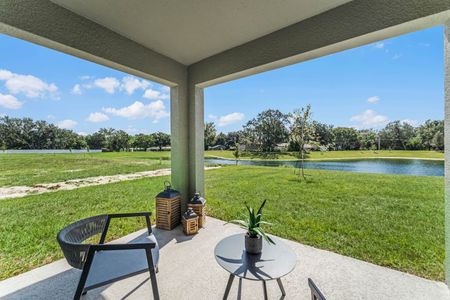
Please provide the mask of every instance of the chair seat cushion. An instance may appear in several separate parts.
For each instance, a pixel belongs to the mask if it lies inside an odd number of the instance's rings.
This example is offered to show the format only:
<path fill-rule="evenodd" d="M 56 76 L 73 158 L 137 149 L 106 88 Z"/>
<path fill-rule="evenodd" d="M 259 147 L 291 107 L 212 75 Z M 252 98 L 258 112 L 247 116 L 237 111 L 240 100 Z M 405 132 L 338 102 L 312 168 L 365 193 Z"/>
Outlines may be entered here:
<path fill-rule="evenodd" d="M 86 290 L 95 288 L 109 282 L 113 282 L 119 280 L 141 273 L 148 271 L 148 264 L 145 250 L 141 249 L 137 249 L 133 250 L 123 250 L 103 251 L 99 251 L 95 253 L 88 277 L 86 282 L 85 289 Z M 152 250 L 153 263 L 156 268 L 158 266 L 159 258 L 159 247 L 155 237 L 153 234 L 149 236 L 142 236 L 128 243 L 132 244 L 148 242 L 155 242 L 156 246 Z"/>

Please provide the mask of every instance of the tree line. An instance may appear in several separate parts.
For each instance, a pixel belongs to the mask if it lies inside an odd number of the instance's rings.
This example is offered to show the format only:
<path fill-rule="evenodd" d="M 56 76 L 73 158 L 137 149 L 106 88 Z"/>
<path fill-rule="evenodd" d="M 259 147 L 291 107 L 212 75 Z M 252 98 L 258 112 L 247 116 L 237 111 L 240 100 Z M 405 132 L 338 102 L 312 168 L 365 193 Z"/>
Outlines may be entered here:
<path fill-rule="evenodd" d="M 398 121 L 392 121 L 383 128 L 378 130 L 372 129 L 356 129 L 352 127 L 337 127 L 311 119 L 310 106 L 285 114 L 278 110 L 271 109 L 263 111 L 244 125 L 241 130 L 225 134 L 221 132 L 217 133 L 214 123 L 210 122 L 205 124 L 205 150 L 215 146 L 222 146 L 226 148 L 232 148 L 238 143 L 245 146 L 246 150 L 269 152 L 285 149 L 289 151 L 299 151 L 301 147 L 311 150 L 431 150 L 444 151 L 444 120 L 429 120 L 418 126 L 414 126 L 406 122 Z"/>
<path fill-rule="evenodd" d="M 0 148 L 4 150 L 9 149 L 102 149 L 106 151 L 126 151 L 132 148 L 138 150 L 146 150 L 150 148 L 161 150 L 165 147 L 170 146 L 170 135 L 162 132 L 157 132 L 150 134 L 143 134 L 131 135 L 124 131 L 111 128 L 103 128 L 92 134 L 84 136 L 67 129 L 62 129 L 53 124 L 41 120 L 35 121 L 30 118 L 13 118 L 6 116 L 0 117 Z"/>
<path fill-rule="evenodd" d="M 380 149 L 403 150 L 431 150 L 442 151 L 444 147 L 444 122 L 440 120 L 429 120 L 418 126 L 413 126 L 409 123 L 398 121 L 389 122 L 384 128 L 379 130 L 369 129 L 357 129 L 350 127 L 337 127 L 311 119 L 310 106 L 287 114 L 273 109 L 265 110 L 246 123 L 241 130 L 227 133 L 217 132 L 213 122 L 205 123 L 204 142 L 206 149 L 216 146 L 227 149 L 235 147 L 238 142 L 248 150 L 271 152 L 283 149 L 290 151 L 299 151 L 301 147 L 310 150 L 375 150 Z M 165 147 L 170 146 L 170 135 L 162 132 L 131 135 L 124 131 L 111 128 L 103 128 L 92 134 L 85 136 L 79 134 L 71 130 L 59 128 L 55 125 L 42 120 L 35 121 L 30 118 L 12 118 L 4 115 L 0 120 L 0 149 L 103 149 L 109 151 L 117 151 L 133 149 L 144 150 L 151 148 L 161 150 Z"/>

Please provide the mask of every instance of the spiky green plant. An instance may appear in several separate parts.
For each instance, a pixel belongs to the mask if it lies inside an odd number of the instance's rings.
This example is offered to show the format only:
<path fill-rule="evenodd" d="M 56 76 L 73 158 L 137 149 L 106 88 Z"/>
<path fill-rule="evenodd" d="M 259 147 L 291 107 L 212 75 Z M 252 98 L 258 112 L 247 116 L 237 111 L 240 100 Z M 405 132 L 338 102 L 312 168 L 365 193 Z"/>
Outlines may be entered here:
<path fill-rule="evenodd" d="M 245 205 L 248 211 L 249 216 L 247 220 L 231 220 L 230 223 L 238 224 L 243 228 L 247 230 L 250 237 L 254 238 L 258 237 L 258 235 L 265 239 L 269 244 L 276 244 L 264 231 L 260 226 L 261 224 L 270 225 L 272 224 L 261 220 L 262 214 L 262 210 L 266 203 L 265 199 L 256 213 L 254 209 L 246 204 Z"/>

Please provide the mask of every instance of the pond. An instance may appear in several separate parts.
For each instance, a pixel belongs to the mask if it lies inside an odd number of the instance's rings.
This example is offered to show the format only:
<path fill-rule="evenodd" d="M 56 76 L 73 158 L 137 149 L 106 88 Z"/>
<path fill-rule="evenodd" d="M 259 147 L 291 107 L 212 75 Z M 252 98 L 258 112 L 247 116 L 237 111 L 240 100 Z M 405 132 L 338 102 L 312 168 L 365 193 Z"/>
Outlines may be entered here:
<path fill-rule="evenodd" d="M 374 159 L 331 160 L 323 161 L 305 161 L 305 169 L 316 169 L 370 173 L 393 174 L 400 174 L 420 176 L 444 176 L 444 160 L 438 160 L 404 159 L 380 159 L 376 158 Z M 241 160 L 237 163 L 241 165 L 268 166 L 285 166 L 300 167 L 300 162 L 298 161 L 252 160 Z M 212 159 L 205 159 L 205 163 L 214 164 L 221 164 L 230 165 L 235 164 L 234 160 L 210 158 Z"/>

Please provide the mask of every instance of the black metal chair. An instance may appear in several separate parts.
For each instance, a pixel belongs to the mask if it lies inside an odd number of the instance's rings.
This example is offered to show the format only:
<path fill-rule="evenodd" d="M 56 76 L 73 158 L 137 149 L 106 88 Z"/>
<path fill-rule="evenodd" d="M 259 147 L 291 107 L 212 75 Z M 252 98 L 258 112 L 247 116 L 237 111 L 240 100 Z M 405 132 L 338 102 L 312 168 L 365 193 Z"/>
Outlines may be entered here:
<path fill-rule="evenodd" d="M 60 231 L 56 237 L 67 261 L 73 267 L 82 270 L 77 289 L 74 296 L 76 300 L 80 299 L 87 291 L 131 276 L 149 271 L 153 294 L 154 299 L 159 299 L 159 295 L 156 278 L 156 273 L 159 257 L 159 247 L 155 237 L 152 233 L 150 218 L 152 212 L 143 212 L 139 213 L 109 214 L 95 216 L 72 223 Z M 117 243 L 104 244 L 111 219 L 125 217 L 145 217 L 148 231 L 148 235 L 140 239 L 137 239 L 125 244 L 115 244 Z M 98 234 L 102 234 L 98 243 L 82 243 L 86 240 Z"/>
<path fill-rule="evenodd" d="M 311 278 L 308 278 L 308 283 L 311 290 L 311 300 L 326 300 L 325 296 L 324 296 L 315 284 Z"/>

